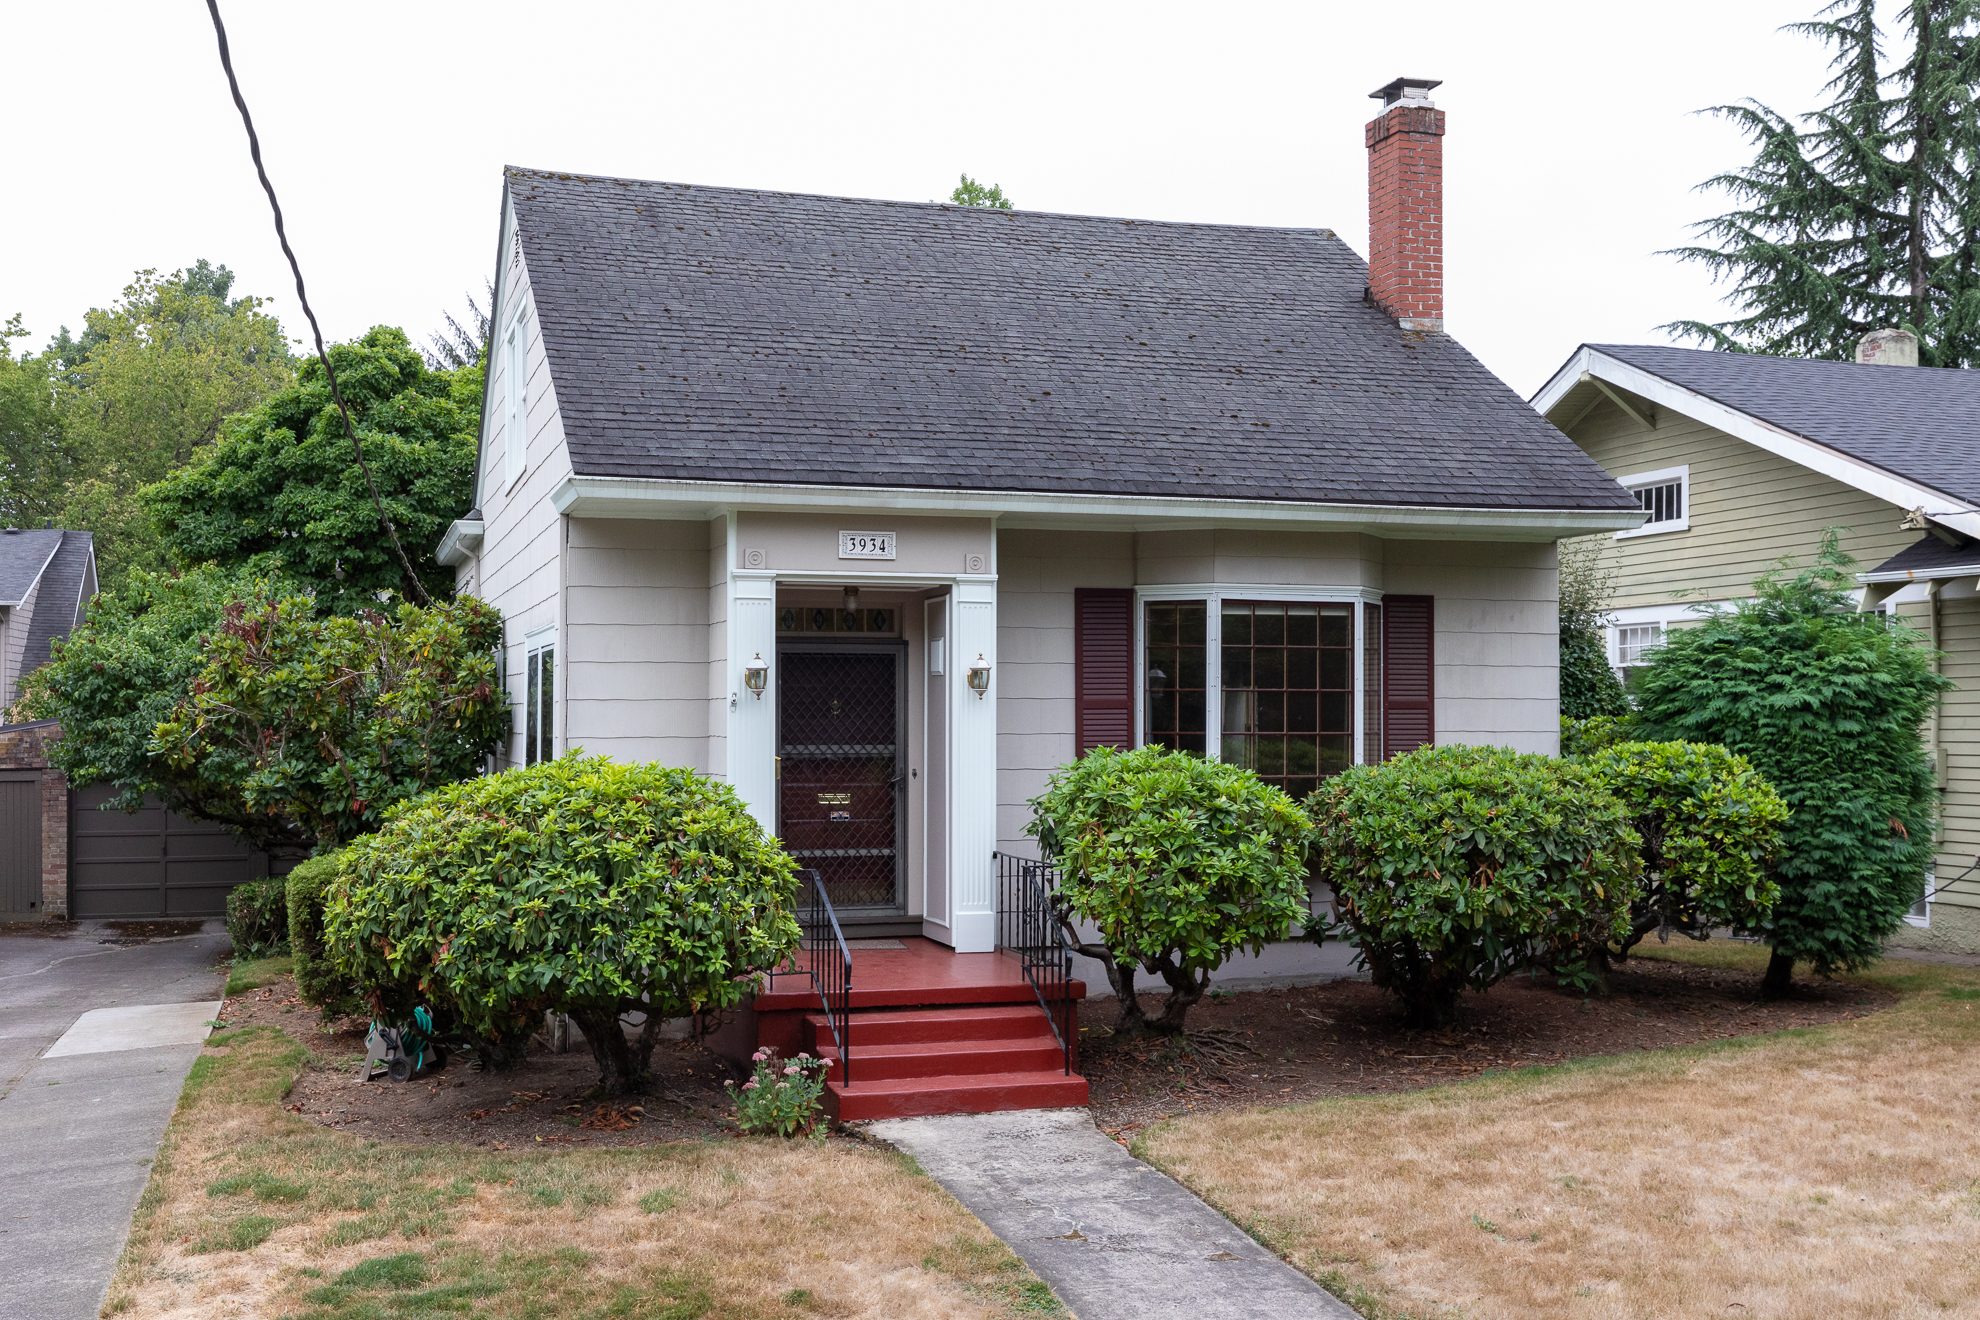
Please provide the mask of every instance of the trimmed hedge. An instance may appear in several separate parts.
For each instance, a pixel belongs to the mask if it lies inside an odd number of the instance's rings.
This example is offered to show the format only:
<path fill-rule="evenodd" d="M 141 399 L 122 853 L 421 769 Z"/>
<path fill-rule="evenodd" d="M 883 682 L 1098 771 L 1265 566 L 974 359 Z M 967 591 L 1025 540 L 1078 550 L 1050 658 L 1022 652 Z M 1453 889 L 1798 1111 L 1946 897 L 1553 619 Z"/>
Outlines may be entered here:
<path fill-rule="evenodd" d="M 306 859 L 285 877 L 290 948 L 294 964 L 294 977 L 300 999 L 320 1010 L 325 1018 L 366 1013 L 366 1007 L 347 976 L 340 972 L 328 955 L 323 936 L 323 908 L 326 897 L 338 875 L 338 853 Z"/>
<path fill-rule="evenodd" d="M 227 929 L 233 943 L 235 959 L 259 958 L 279 953 L 290 939 L 284 880 L 278 877 L 248 880 L 229 891 L 225 907 Z"/>
<path fill-rule="evenodd" d="M 1180 1033 L 1187 1010 L 1207 990 L 1209 974 L 1241 948 L 1256 952 L 1304 923 L 1308 913 L 1306 859 L 1311 823 L 1295 800 L 1241 768 L 1154 746 L 1128 751 L 1099 747 L 1053 773 L 1045 793 L 1031 802 L 1035 815 L 1027 830 L 1063 868 L 1059 897 L 1072 914 L 1099 927 L 1100 943 L 1080 947 L 1105 965 L 1121 1006 L 1120 1030 Z M 1171 990 L 1160 1019 L 1145 1023 L 1133 992 L 1136 967 L 1161 975 Z"/>
<path fill-rule="evenodd" d="M 1781 891 L 1771 872 L 1790 811 L 1780 796 L 1744 757 L 1714 744 L 1680 742 L 1621 742 L 1589 757 L 1585 767 L 1626 804 L 1640 838 L 1643 869 L 1640 891 L 1632 906 L 1630 931 L 1619 943 L 1623 955 L 1651 931 L 1675 931 L 1703 941 L 1718 927 L 1744 934 L 1762 930 Z M 1599 962 L 1606 962 L 1606 944 L 1590 950 Z"/>
<path fill-rule="evenodd" d="M 1399 997 L 1409 1026 L 1439 1026 L 1453 1018 L 1464 987 L 1481 991 L 1552 949 L 1620 939 L 1626 934 L 1637 881 L 1639 842 L 1627 807 L 1588 770 L 1570 762 L 1491 747 L 1426 747 L 1377 765 L 1355 766 L 1328 782 L 1308 800 L 1315 823 L 1315 871 L 1332 884 L 1351 940 L 1376 984 Z"/>
<path fill-rule="evenodd" d="M 701 1011 L 733 1008 L 799 941 L 797 864 L 757 823 L 730 786 L 685 770 L 573 755 L 446 786 L 392 809 L 379 833 L 355 840 L 339 856 L 339 879 L 324 904 L 324 943 L 384 1019 L 403 1020 L 421 1002 L 484 1041 L 519 1043 L 545 1010 L 569 1013 L 591 1044 L 608 1092 L 636 1091 L 643 1082 L 660 1021 Z M 647 1016 L 637 1049 L 628 1044 L 619 1019 L 632 1011 Z"/>

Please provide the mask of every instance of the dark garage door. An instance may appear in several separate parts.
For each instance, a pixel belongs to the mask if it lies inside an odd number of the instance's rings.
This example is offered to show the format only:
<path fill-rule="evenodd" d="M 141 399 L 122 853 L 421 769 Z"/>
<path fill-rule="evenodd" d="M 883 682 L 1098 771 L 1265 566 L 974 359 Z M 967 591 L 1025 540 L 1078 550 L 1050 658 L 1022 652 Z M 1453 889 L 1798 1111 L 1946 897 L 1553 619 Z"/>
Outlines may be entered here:
<path fill-rule="evenodd" d="M 41 775 L 33 771 L 0 772 L 0 918 L 39 916 L 42 881 Z"/>
<path fill-rule="evenodd" d="M 72 792 L 70 806 L 70 916 L 77 918 L 197 917 L 224 915 L 227 892 L 238 883 L 270 874 L 268 857 L 249 848 L 216 824 L 188 820 L 150 802 L 137 813 L 98 809 L 113 791 L 106 785 Z"/>

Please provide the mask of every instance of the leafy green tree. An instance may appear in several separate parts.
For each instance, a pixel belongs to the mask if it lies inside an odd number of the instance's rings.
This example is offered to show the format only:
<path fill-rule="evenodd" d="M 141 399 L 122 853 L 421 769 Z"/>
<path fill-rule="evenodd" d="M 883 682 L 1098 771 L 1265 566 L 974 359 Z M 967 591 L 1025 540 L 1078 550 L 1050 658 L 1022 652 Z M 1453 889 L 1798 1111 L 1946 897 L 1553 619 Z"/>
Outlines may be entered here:
<path fill-rule="evenodd" d="M 1097 925 L 1099 942 L 1078 944 L 1081 952 L 1102 962 L 1118 998 L 1121 1032 L 1179 1034 L 1188 1011 L 1206 991 L 1210 974 L 1240 948 L 1256 953 L 1304 924 L 1307 917 L 1306 853 L 1310 824 L 1300 807 L 1282 791 L 1261 782 L 1252 771 L 1157 747 L 1127 751 L 1099 747 L 1053 773 L 1045 792 L 1031 802 L 1035 815 L 1027 830 L 1060 866 L 1062 914 Z M 1162 1013 L 1153 1023 L 1144 1019 L 1135 992 L 1136 968 L 1160 975 L 1170 988 Z"/>
<path fill-rule="evenodd" d="M 100 579 L 106 587 L 118 586 L 132 568 L 168 568 L 168 554 L 136 491 L 161 479 L 217 437 L 224 419 L 257 403 L 292 380 L 292 360 L 279 323 L 256 297 L 227 298 L 232 273 L 202 262 L 161 279 L 154 270 L 140 271 L 114 306 L 88 312 L 84 333 L 71 339 L 65 326 L 49 351 L 55 403 L 75 458 L 56 517 L 60 525 L 88 529 L 95 534 Z"/>
<path fill-rule="evenodd" d="M 1773 950 L 1762 992 L 1786 994 L 1796 961 L 1807 961 L 1820 973 L 1858 969 L 1873 960 L 1921 893 L 1931 856 L 1938 797 L 1921 732 L 1940 692 L 1947 688 L 1915 630 L 1852 610 L 1852 561 L 1830 531 L 1813 565 L 1788 577 L 1790 565 L 1755 582 L 1755 598 L 1669 634 L 1638 683 L 1638 736 L 1653 741 L 1681 739 L 1719 744 L 1747 759 L 1791 808 L 1776 872 L 1782 894 L 1760 929 Z"/>
<path fill-rule="evenodd" d="M 661 1022 L 738 1005 L 799 943 L 797 863 L 757 823 L 730 786 L 687 770 L 574 755 L 453 784 L 396 807 L 379 830 L 341 852 L 337 879 L 326 888 L 322 937 L 331 957 L 385 1020 L 405 1020 L 423 1002 L 484 1040 L 515 1041 L 544 1010 L 569 1013 L 592 1046 L 607 1093 L 634 1093 L 644 1086 Z M 629 1042 L 620 1022 L 630 1012 L 646 1016 L 637 1042 Z"/>
<path fill-rule="evenodd" d="M 1640 866 L 1629 810 L 1586 768 L 1571 762 L 1485 746 L 1424 747 L 1377 765 L 1358 765 L 1327 781 L 1307 802 L 1315 824 L 1314 872 L 1333 886 L 1341 919 L 1374 983 L 1398 997 L 1410 1027 L 1436 1027 L 1452 1021 L 1465 988 L 1482 991 L 1550 951 L 1625 939 Z"/>
<path fill-rule="evenodd" d="M 1924 364 L 1964 368 L 1980 363 L 1980 87 L 1980 0 L 1905 0 L 1896 6 L 1901 59 L 1893 66 L 1883 61 L 1875 0 L 1836 0 L 1810 21 L 1789 26 L 1834 48 L 1828 105 L 1795 120 L 1753 100 L 1711 110 L 1739 127 L 1757 148 L 1753 163 L 1706 181 L 1732 198 L 1736 208 L 1698 226 L 1705 243 L 1674 250 L 1732 283 L 1733 319 L 1715 323 L 1687 320 L 1664 327 L 1717 348 L 1849 361 L 1859 339 L 1872 330 L 1902 326 L 1918 334 Z"/>
<path fill-rule="evenodd" d="M 17 314 L 0 327 L 0 526 L 37 528 L 53 521 L 61 510 L 63 492 L 76 458 L 61 417 L 53 402 L 52 364 L 45 356 L 25 353 L 14 357 L 10 341 L 27 335 Z"/>
<path fill-rule="evenodd" d="M 1602 565 L 1607 538 L 1583 538 L 1558 545 L 1560 704 L 1563 718 L 1621 717 L 1629 712 L 1628 697 L 1608 660 L 1602 613 L 1613 590 L 1615 571 Z"/>
<path fill-rule="evenodd" d="M 294 383 L 250 411 L 228 420 L 219 439 L 185 466 L 140 494 L 164 543 L 181 564 L 264 565 L 307 587 L 320 606 L 341 613 L 377 607 L 384 593 L 410 595 L 398 557 L 380 535 L 377 511 L 327 385 L 319 359 L 302 360 Z M 483 369 L 431 370 L 400 329 L 376 327 L 356 342 L 328 349 L 382 498 L 431 599 L 450 596 L 453 575 L 431 556 L 449 522 L 467 512 L 472 501 Z"/>
<path fill-rule="evenodd" d="M 955 205 L 1007 210 L 1014 209 L 1012 201 L 1007 199 L 998 185 L 985 186 L 973 180 L 964 172 L 958 185 L 952 192 L 948 200 Z"/>
<path fill-rule="evenodd" d="M 387 807 L 441 783 L 475 774 L 508 729 L 509 717 L 496 683 L 492 653 L 500 635 L 499 615 L 480 600 L 466 598 L 426 610 L 401 605 L 395 615 L 319 616 L 311 598 L 280 578 L 207 565 L 179 575 L 133 571 L 124 589 L 99 594 L 53 659 L 24 679 L 17 717 L 59 719 L 64 733 L 49 754 L 75 787 L 107 782 L 119 791 L 111 805 L 132 811 L 151 793 L 182 815 L 220 822 L 260 849 L 291 855 L 329 846 L 376 827 Z"/>

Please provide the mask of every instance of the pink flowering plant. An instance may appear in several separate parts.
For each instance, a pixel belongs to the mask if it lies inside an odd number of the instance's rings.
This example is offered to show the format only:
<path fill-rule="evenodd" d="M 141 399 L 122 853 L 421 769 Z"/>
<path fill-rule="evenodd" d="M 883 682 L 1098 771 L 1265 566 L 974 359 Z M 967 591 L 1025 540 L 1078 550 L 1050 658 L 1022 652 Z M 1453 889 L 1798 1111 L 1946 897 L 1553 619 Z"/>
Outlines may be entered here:
<path fill-rule="evenodd" d="M 755 1051 L 753 1077 L 739 1086 L 734 1081 L 727 1083 L 736 1100 L 738 1122 L 744 1133 L 773 1134 L 787 1138 L 812 1132 L 818 1119 L 830 1064 L 805 1052 L 785 1061 L 772 1046 Z"/>

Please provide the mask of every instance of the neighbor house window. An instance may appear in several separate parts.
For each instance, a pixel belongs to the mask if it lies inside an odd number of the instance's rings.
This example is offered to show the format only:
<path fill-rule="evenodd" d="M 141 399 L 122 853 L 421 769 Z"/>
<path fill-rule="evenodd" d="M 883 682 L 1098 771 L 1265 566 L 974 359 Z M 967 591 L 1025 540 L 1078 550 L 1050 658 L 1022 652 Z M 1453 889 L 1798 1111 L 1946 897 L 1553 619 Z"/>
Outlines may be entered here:
<path fill-rule="evenodd" d="M 528 397 L 527 393 L 527 305 L 526 301 L 512 318 L 503 343 L 503 367 L 505 382 L 504 459 L 503 485 L 511 488 L 524 469 L 526 461 Z"/>
<path fill-rule="evenodd" d="M 1619 481 L 1635 498 L 1649 516 L 1639 528 L 1617 533 L 1618 539 L 1688 529 L 1690 502 L 1688 465 L 1620 477 Z"/>
<path fill-rule="evenodd" d="M 1929 928 L 1933 895 L 1936 891 L 1936 880 L 1933 871 L 1927 871 L 1924 877 L 1923 886 L 1920 896 L 1905 915 L 1906 923 L 1915 927 Z"/>
<path fill-rule="evenodd" d="M 540 761 L 554 759 L 555 710 L 555 649 L 553 633 L 532 635 L 525 643 L 525 654 L 523 716 L 523 765 L 533 765 Z"/>
<path fill-rule="evenodd" d="M 1633 686 L 1636 676 L 1664 641 L 1664 626 L 1660 623 L 1619 625 L 1615 629 L 1615 665 L 1619 677 L 1626 687 Z"/>
<path fill-rule="evenodd" d="M 1313 792 L 1321 778 L 1338 773 L 1353 763 L 1353 606 L 1225 601 L 1221 608 L 1221 761 L 1253 770 L 1260 778 L 1301 799 Z"/>

